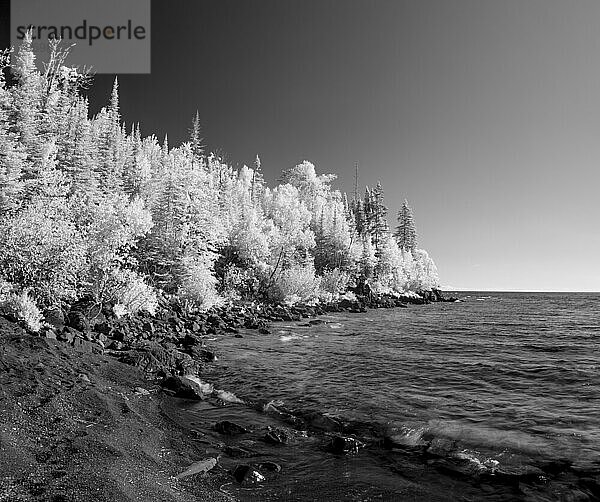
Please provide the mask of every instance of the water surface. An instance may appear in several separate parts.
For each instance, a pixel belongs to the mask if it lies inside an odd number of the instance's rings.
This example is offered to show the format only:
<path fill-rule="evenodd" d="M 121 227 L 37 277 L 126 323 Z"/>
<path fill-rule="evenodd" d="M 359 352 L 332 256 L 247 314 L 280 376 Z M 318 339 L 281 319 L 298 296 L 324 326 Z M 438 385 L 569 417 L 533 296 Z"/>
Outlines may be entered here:
<path fill-rule="evenodd" d="M 412 306 L 406 309 L 372 310 L 365 314 L 341 314 L 322 317 L 324 324 L 306 326 L 306 322 L 273 324 L 271 335 L 243 332 L 244 338 L 221 337 L 213 343 L 222 357 L 206 378 L 251 403 L 275 401 L 301 414 L 316 411 L 360 425 L 355 432 L 368 444 L 358 455 L 342 457 L 322 451 L 323 438 L 300 438 L 290 447 L 263 447 L 263 454 L 283 465 L 282 475 L 258 488 L 241 489 L 232 485 L 229 491 L 246 500 L 596 500 L 600 469 L 600 322 L 599 294 L 540 294 L 464 293 L 459 303 Z M 262 420 L 243 406 L 227 408 L 233 420 L 251 422 Z M 196 420 L 217 420 L 223 412 L 190 407 L 185 411 Z M 382 436 L 394 436 L 395 448 L 383 447 Z"/>

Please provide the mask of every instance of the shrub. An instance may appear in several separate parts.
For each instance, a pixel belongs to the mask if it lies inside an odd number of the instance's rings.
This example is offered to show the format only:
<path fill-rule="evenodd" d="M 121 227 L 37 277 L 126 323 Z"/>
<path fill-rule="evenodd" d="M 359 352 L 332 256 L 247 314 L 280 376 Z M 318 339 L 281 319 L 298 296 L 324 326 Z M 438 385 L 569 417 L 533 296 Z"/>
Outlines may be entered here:
<path fill-rule="evenodd" d="M 0 272 L 3 278 L 23 289 L 29 288 L 42 305 L 47 306 L 74 299 L 79 295 L 80 281 L 84 274 L 86 245 L 82 237 L 68 217 L 68 212 L 59 204 L 34 204 L 17 215 L 0 223 Z"/>
<path fill-rule="evenodd" d="M 322 292 L 332 295 L 339 295 L 344 293 L 347 289 L 350 274 L 338 268 L 329 271 L 325 271 L 322 276 L 320 286 Z"/>
<path fill-rule="evenodd" d="M 216 290 L 217 280 L 212 271 L 212 263 L 210 259 L 194 258 L 185 258 L 183 261 L 184 270 L 183 279 L 178 292 L 181 299 L 191 308 L 207 309 L 222 302 L 222 298 L 218 294 Z"/>
<path fill-rule="evenodd" d="M 281 272 L 270 284 L 267 291 L 267 295 L 272 301 L 289 303 L 293 304 L 302 301 L 307 301 L 316 298 L 319 292 L 320 280 L 315 274 L 314 267 L 309 265 L 295 265 L 288 269 Z"/>
<path fill-rule="evenodd" d="M 41 329 L 43 317 L 34 300 L 29 296 L 28 292 L 25 290 L 20 293 L 11 292 L 0 296 L 0 314 L 4 315 L 15 320 L 23 323 L 32 331 L 37 332 Z"/>
<path fill-rule="evenodd" d="M 130 270 L 125 270 L 114 268 L 105 273 L 98 273 L 94 278 L 91 289 L 92 295 L 99 304 L 108 303 L 113 304 L 113 310 L 118 317 L 134 314 L 140 311 L 145 311 L 155 316 L 158 305 L 158 301 L 155 290 L 146 284 L 142 277 Z"/>

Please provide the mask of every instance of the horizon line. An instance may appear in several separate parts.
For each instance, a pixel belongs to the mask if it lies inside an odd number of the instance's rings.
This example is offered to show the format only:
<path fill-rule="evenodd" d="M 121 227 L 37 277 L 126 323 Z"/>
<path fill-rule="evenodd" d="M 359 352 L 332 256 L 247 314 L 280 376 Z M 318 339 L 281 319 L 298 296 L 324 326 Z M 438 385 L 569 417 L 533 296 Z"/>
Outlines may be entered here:
<path fill-rule="evenodd" d="M 560 290 L 538 289 L 487 289 L 467 288 L 463 288 L 447 287 L 443 286 L 439 289 L 444 292 L 486 292 L 509 293 L 595 293 L 600 294 L 600 290 Z"/>

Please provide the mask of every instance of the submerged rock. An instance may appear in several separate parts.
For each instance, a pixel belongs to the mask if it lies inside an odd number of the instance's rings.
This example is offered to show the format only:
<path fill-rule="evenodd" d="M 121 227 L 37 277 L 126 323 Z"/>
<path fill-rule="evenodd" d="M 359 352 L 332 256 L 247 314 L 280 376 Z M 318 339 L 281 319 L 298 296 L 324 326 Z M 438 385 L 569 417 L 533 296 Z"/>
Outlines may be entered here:
<path fill-rule="evenodd" d="M 282 469 L 280 465 L 274 462 L 268 461 L 267 461 L 257 464 L 258 469 L 266 470 L 279 473 Z"/>
<path fill-rule="evenodd" d="M 290 440 L 290 434 L 286 430 L 278 428 L 269 428 L 268 432 L 267 432 L 263 438 L 265 442 L 273 444 L 279 444 L 286 445 Z"/>
<path fill-rule="evenodd" d="M 358 453 L 359 449 L 365 445 L 355 438 L 346 436 L 333 436 L 327 446 L 327 449 L 333 453 L 340 454 L 349 454 Z"/>
<path fill-rule="evenodd" d="M 232 474 L 238 483 L 243 484 L 254 484 L 262 482 L 265 480 L 265 477 L 259 472 L 253 468 L 249 465 L 245 464 L 240 464 L 234 469 Z"/>
<path fill-rule="evenodd" d="M 217 423 L 213 426 L 214 430 L 222 434 L 227 435 L 235 435 L 242 434 L 250 432 L 247 428 L 244 427 L 229 421 L 222 421 Z"/>

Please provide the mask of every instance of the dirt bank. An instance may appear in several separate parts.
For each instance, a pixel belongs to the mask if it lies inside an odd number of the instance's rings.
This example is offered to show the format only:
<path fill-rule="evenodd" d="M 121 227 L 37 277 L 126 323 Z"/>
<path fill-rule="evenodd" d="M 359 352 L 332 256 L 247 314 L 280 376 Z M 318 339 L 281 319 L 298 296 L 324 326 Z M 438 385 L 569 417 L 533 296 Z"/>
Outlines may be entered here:
<path fill-rule="evenodd" d="M 161 413 L 158 386 L 145 379 L 141 371 L 107 356 L 79 351 L 76 347 L 28 334 L 14 324 L 0 318 L 0 502 L 37 500 L 52 501 L 213 501 L 232 500 L 218 490 L 228 475 L 218 466 L 206 476 L 194 475 L 181 480 L 174 478 L 193 463 L 207 457 L 202 445 L 187 437 Z"/>

